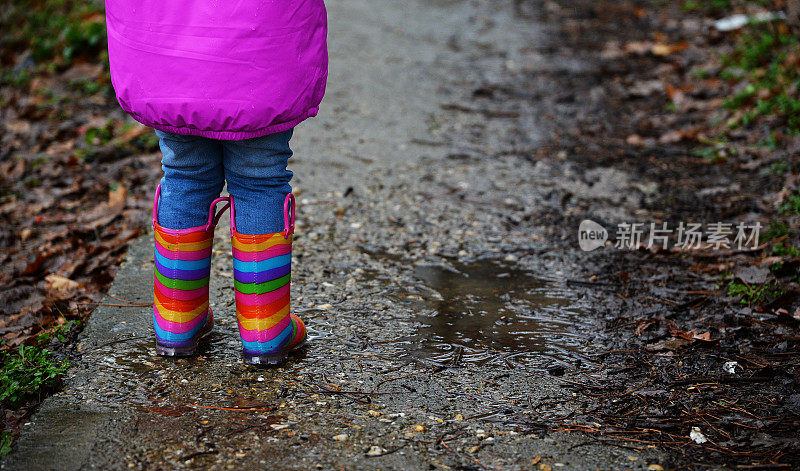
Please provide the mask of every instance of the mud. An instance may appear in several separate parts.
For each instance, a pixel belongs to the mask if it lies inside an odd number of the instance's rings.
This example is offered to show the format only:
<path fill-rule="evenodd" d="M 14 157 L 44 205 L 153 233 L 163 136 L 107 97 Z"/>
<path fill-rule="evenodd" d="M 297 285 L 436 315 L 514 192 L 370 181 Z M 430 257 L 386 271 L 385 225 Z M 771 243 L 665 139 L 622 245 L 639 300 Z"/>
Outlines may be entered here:
<path fill-rule="evenodd" d="M 218 227 L 211 290 L 217 326 L 208 348 L 196 359 L 174 360 L 155 357 L 151 332 L 151 307 L 101 307 L 92 315 L 78 347 L 78 355 L 61 392 L 47 399 L 23 430 L 14 452 L 2 464 L 3 469 L 164 468 L 238 469 L 271 466 L 281 469 L 528 469 L 541 466 L 570 469 L 642 469 L 669 461 L 652 448 L 608 442 L 556 430 L 561 422 L 586 411 L 588 402 L 573 391 L 569 384 L 607 375 L 597 358 L 608 293 L 570 288 L 566 281 L 579 272 L 573 248 L 561 236 L 568 229 L 551 225 L 554 217 L 579 202 L 596 202 L 600 218 L 632 215 L 659 185 L 608 167 L 596 167 L 588 176 L 564 155 L 538 161 L 526 157 L 557 130 L 552 114 L 567 113 L 579 104 L 558 103 L 559 75 L 591 70 L 592 64 L 553 55 L 549 37 L 553 27 L 521 13 L 514 3 L 497 1 L 373 2 L 348 0 L 329 3 L 331 64 L 330 85 L 320 116 L 302 125 L 295 134 L 293 169 L 298 211 L 293 263 L 293 307 L 309 326 L 311 343 L 299 358 L 276 370 L 256 370 L 239 362 L 229 241 L 225 224 Z M 151 300 L 152 250 L 148 236 L 135 242 L 111 289 L 111 295 L 134 303 Z M 509 81 L 524 85 L 512 100 L 507 90 L 485 86 Z"/>

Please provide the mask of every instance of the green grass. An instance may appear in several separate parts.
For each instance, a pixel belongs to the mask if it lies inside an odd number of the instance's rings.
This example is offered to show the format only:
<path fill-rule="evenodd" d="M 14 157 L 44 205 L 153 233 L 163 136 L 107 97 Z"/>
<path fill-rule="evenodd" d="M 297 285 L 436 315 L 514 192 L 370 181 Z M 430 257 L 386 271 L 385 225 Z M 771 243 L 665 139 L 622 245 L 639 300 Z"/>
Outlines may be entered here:
<path fill-rule="evenodd" d="M 771 251 L 771 255 L 776 256 L 786 256 L 795 257 L 800 256 L 800 250 L 790 245 L 785 245 L 779 241 L 773 246 Z"/>
<path fill-rule="evenodd" d="M 10 453 L 13 441 L 13 436 L 11 432 L 6 431 L 2 431 L 0 434 L 0 458 Z"/>
<path fill-rule="evenodd" d="M 741 297 L 740 303 L 750 305 L 762 302 L 769 298 L 773 298 L 781 295 L 786 291 L 776 282 L 749 285 L 735 281 L 731 281 L 728 286 L 728 296 Z"/>
<path fill-rule="evenodd" d="M 789 232 L 789 227 L 785 224 L 779 221 L 775 220 L 771 220 L 767 225 L 767 229 L 760 233 L 759 238 L 761 242 L 765 242 L 773 240 L 782 237 L 787 236 Z"/>
<path fill-rule="evenodd" d="M 737 154 L 737 151 L 735 147 L 728 146 L 727 142 L 723 139 L 715 141 L 708 141 L 708 143 L 713 145 L 701 146 L 692 150 L 693 155 L 709 160 L 710 163 L 718 163 L 725 162 L 728 158 Z"/>
<path fill-rule="evenodd" d="M 109 142 L 114 136 L 114 121 L 110 118 L 104 127 L 91 127 L 87 129 L 84 138 L 86 144 L 90 146 L 97 145 L 103 145 Z"/>
<path fill-rule="evenodd" d="M 39 345 L 48 344 L 55 340 L 64 343 L 68 341 L 67 335 L 74 333 L 76 328 L 81 325 L 81 322 L 76 320 L 70 320 L 63 324 L 57 325 L 53 328 L 40 333 L 37 337 L 37 341 Z"/>
<path fill-rule="evenodd" d="M 9 51 L 28 51 L 36 69 L 51 71 L 70 64 L 80 56 L 90 60 L 105 60 L 106 34 L 105 22 L 103 16 L 103 3 L 90 0 L 16 0 L 0 9 L 0 30 L 4 32 L 0 37 L 0 48 L 5 54 Z M 14 77 L 3 74 L 3 83 L 12 83 L 20 77 Z"/>
<path fill-rule="evenodd" d="M 76 327 L 80 325 L 79 321 L 72 320 L 42 332 L 37 336 L 35 345 L 21 345 L 17 351 L 4 351 L 0 357 L 0 402 L 4 407 L 13 408 L 19 407 L 29 400 L 37 397 L 41 393 L 57 386 L 60 376 L 64 374 L 69 366 L 68 360 L 54 358 L 53 352 L 47 347 L 68 342 L 70 335 L 77 333 Z"/>
<path fill-rule="evenodd" d="M 758 143 L 759 146 L 764 147 L 771 151 L 776 151 L 779 146 L 775 133 L 770 133 L 769 135 Z"/>
<path fill-rule="evenodd" d="M 789 195 L 785 202 L 779 207 L 779 213 L 787 215 L 800 214 L 800 190 L 791 195 Z"/>
<path fill-rule="evenodd" d="M 48 349 L 34 345 L 30 346 L 21 345 L 16 352 L 4 352 L 2 357 L 0 373 L 0 402 L 6 407 L 16 408 L 22 405 L 27 401 L 37 397 L 41 391 L 53 388 L 58 385 L 59 379 L 68 369 L 70 363 L 65 359 L 53 359 L 53 353 Z"/>
<path fill-rule="evenodd" d="M 682 2 L 681 7 L 684 11 L 700 12 L 708 14 L 729 10 L 732 6 L 730 0 L 686 0 Z"/>
<path fill-rule="evenodd" d="M 753 125 L 761 117 L 770 116 L 776 118 L 776 128 L 788 134 L 800 134 L 800 70 L 795 62 L 800 54 L 800 38 L 789 32 L 785 25 L 779 22 L 748 25 L 741 34 L 733 51 L 729 54 L 723 57 L 723 68 L 719 75 L 722 80 L 738 83 L 738 92 L 724 101 L 724 107 L 730 110 L 739 110 L 743 112 L 736 118 L 729 122 L 729 127 L 745 127 Z"/>

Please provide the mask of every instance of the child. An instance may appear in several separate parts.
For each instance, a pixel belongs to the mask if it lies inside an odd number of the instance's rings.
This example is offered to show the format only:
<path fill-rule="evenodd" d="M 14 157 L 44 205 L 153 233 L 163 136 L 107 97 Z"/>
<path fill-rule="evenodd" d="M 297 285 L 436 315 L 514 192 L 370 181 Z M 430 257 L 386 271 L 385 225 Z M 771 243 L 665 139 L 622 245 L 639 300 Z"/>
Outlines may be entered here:
<path fill-rule="evenodd" d="M 323 0 L 241 0 L 234 2 L 199 0 L 107 0 L 106 8 L 111 79 L 121 107 L 141 123 L 155 128 L 161 144 L 163 177 L 155 193 L 153 217 L 155 244 L 154 319 L 157 353 L 168 356 L 193 356 L 200 338 L 209 333 L 213 323 L 208 287 L 214 228 L 222 214 L 229 206 L 234 263 L 236 309 L 245 362 L 253 364 L 278 364 L 305 342 L 306 331 L 303 322 L 289 311 L 292 232 L 294 227 L 294 200 L 289 183 L 293 173 L 286 169 L 294 125 L 316 114 L 325 90 L 327 74 L 326 13 Z M 218 197 L 226 180 L 230 197 Z M 216 212 L 218 202 L 226 203 Z"/>

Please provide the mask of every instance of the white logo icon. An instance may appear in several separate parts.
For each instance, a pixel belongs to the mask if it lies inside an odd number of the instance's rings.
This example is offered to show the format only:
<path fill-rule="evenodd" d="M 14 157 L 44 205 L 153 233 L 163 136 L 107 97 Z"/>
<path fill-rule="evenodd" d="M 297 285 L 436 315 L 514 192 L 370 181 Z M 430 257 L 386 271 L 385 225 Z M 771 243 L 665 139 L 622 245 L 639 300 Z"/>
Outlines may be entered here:
<path fill-rule="evenodd" d="M 578 233 L 578 239 L 580 248 L 585 251 L 591 251 L 604 246 L 605 243 L 608 238 L 608 233 L 604 227 L 594 221 L 586 219 L 582 221 L 579 226 Z"/>

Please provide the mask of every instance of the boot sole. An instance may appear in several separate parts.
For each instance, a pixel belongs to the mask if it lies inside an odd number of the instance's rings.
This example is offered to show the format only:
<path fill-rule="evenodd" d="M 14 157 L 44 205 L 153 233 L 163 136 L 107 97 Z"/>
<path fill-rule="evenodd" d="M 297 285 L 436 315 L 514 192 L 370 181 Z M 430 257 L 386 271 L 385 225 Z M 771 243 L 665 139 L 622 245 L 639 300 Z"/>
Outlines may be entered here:
<path fill-rule="evenodd" d="M 156 340 L 156 352 L 158 356 L 173 357 L 188 357 L 196 355 L 200 343 L 208 339 L 212 331 L 210 327 L 206 329 L 189 345 L 177 347 L 167 346 L 163 345 Z"/>
<path fill-rule="evenodd" d="M 241 356 L 244 363 L 252 365 L 265 366 L 280 366 L 288 360 L 289 355 L 297 351 L 306 345 L 308 339 L 304 339 L 303 341 L 291 349 L 291 350 L 266 354 L 251 354 L 244 352 L 242 352 Z"/>

